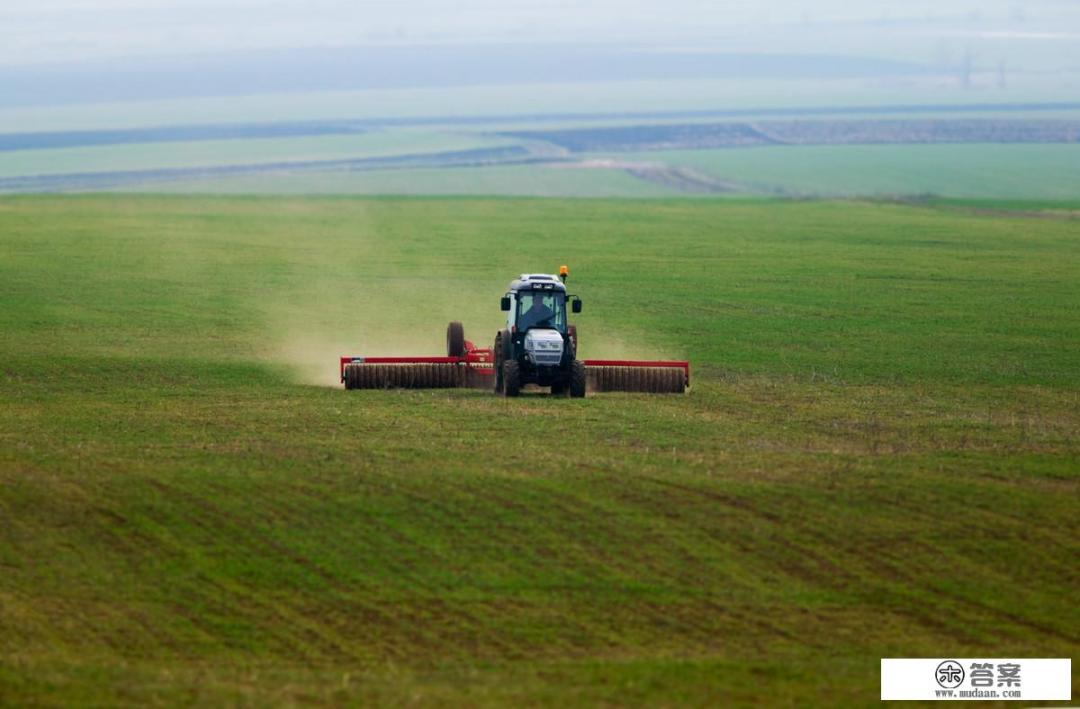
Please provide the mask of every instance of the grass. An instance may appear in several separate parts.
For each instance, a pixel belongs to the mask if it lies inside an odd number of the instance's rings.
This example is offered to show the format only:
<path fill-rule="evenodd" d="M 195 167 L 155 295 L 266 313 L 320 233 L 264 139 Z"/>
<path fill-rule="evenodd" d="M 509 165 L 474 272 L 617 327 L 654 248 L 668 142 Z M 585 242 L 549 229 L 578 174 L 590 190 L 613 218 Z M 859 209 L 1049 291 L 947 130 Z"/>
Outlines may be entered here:
<path fill-rule="evenodd" d="M 868 196 L 934 194 L 953 198 L 984 199 L 1073 200 L 1080 189 L 1080 145 L 996 145 L 972 144 L 966 145 L 785 146 L 739 150 L 710 150 L 632 153 L 621 156 L 630 160 L 655 160 L 696 169 L 723 180 L 730 181 L 749 191 L 822 196 Z"/>
<path fill-rule="evenodd" d="M 1080 421 L 1080 245 L 1077 222 L 1055 217 L 989 215 L 967 207 L 821 202 L 159 197 L 113 196 L 0 199 L 0 602 L 0 704 L 302 703 L 323 704 L 693 704 L 866 705 L 878 701 L 878 659 L 887 656 L 1072 656 L 1080 638 L 1075 602 Z M 470 337 L 485 342 L 499 325 L 496 301 L 512 274 L 563 263 L 586 307 L 578 319 L 586 356 L 688 356 L 694 363 L 693 389 L 683 398 L 609 394 L 575 402 L 536 396 L 504 401 L 482 392 L 346 392 L 332 384 L 338 353 L 439 352 L 444 321 L 459 316 Z"/>

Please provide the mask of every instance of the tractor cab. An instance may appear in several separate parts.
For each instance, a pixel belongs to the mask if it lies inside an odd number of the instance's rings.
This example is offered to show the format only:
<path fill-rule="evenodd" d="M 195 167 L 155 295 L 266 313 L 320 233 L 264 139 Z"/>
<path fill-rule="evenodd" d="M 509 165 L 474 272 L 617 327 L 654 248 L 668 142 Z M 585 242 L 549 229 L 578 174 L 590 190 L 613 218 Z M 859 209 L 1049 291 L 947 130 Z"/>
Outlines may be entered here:
<path fill-rule="evenodd" d="M 514 333 L 524 333 L 535 328 L 552 329 L 565 336 L 569 329 L 567 307 L 569 299 L 573 313 L 581 313 L 581 300 L 575 296 L 568 296 L 564 283 L 555 276 L 543 274 L 523 274 L 511 283 L 507 293 L 502 300 L 502 310 L 507 313 L 507 329 Z"/>
<path fill-rule="evenodd" d="M 553 329 L 564 335 L 567 331 L 567 314 L 565 290 L 546 289 L 514 290 L 511 295 L 512 308 L 508 314 L 508 325 L 512 331 L 524 333 L 532 329 Z"/>

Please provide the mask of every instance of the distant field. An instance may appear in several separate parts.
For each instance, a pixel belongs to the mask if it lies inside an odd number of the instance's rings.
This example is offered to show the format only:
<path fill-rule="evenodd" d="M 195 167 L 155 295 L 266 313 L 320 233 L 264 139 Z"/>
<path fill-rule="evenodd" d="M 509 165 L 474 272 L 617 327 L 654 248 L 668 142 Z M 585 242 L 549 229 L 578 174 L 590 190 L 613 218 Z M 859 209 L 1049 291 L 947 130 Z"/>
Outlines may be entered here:
<path fill-rule="evenodd" d="M 1028 204 L 1010 217 L 989 202 L 928 205 L 746 200 L 615 200 L 97 196 L 0 198 L 0 616 L 0 704 L 787 705 L 867 705 L 878 702 L 879 658 L 891 656 L 1071 657 L 1080 649 L 1080 614 L 1076 604 L 1080 477 L 1080 222 L 1066 218 L 1080 203 Z M 439 353 L 446 320 L 462 318 L 469 336 L 485 343 L 499 326 L 497 300 L 512 274 L 567 264 L 586 309 L 577 319 L 586 356 L 690 357 L 693 389 L 682 397 L 613 394 L 572 401 L 537 395 L 509 401 L 481 392 L 346 392 L 335 383 L 338 354 Z"/>
<path fill-rule="evenodd" d="M 1070 200 L 1080 193 L 1080 145 L 994 145 L 806 146 L 765 147 L 742 150 L 728 150 L 627 153 L 616 156 L 627 161 L 653 160 L 693 168 L 750 192 L 802 195 L 910 195 L 924 193 L 963 198 Z"/>
<path fill-rule="evenodd" d="M 354 135 L 143 143 L 74 148 L 12 151 L 0 153 L 0 177 L 201 167 L 236 164 L 254 164 L 287 161 L 338 160 L 353 158 L 454 151 L 515 143 L 515 139 L 486 136 L 474 133 L 444 132 L 399 129 L 391 131 L 373 131 Z"/>
<path fill-rule="evenodd" d="M 1080 122 L 1060 105 L 1043 116 L 1026 104 L 999 105 L 984 103 L 967 105 L 968 114 L 951 114 L 944 105 L 910 105 L 904 115 L 873 114 L 869 103 L 849 115 L 842 106 L 777 107 L 762 121 L 731 108 L 726 119 L 689 113 L 682 121 L 613 113 L 555 115 L 500 119 L 497 114 L 459 118 L 457 124 L 435 125 L 448 118 L 349 119 L 235 124 L 166 125 L 136 130 L 25 132 L 0 135 L 0 193 L 123 191 L 242 194 L 483 195 L 590 197 L 653 197 L 702 195 L 905 197 L 934 195 L 946 198 L 1060 200 L 1077 195 L 1080 179 Z"/>
<path fill-rule="evenodd" d="M 688 168 L 715 182 L 716 189 L 747 194 L 805 196 L 904 196 L 935 195 L 954 198 L 988 199 L 1069 200 L 1080 194 L 1080 145 L 909 145 L 901 146 L 795 146 L 687 151 L 654 151 L 635 153 L 594 153 L 582 158 L 614 160 L 612 168 L 583 168 L 531 165 L 435 170 L 384 170 L 346 173 L 318 172 L 290 173 L 151 183 L 139 189 L 150 192 L 341 194 L 486 194 L 590 197 L 595 196 L 653 197 L 680 195 L 678 186 L 637 178 L 617 165 L 654 164 Z"/>
<path fill-rule="evenodd" d="M 620 169 L 571 169 L 542 165 L 516 166 L 431 169 L 402 169 L 359 172 L 279 172 L 259 175 L 185 181 L 169 181 L 146 184 L 136 191 L 162 193 L 275 194 L 468 195 L 490 195 L 560 197 L 643 197 L 678 196 L 677 190 L 634 178 Z"/>

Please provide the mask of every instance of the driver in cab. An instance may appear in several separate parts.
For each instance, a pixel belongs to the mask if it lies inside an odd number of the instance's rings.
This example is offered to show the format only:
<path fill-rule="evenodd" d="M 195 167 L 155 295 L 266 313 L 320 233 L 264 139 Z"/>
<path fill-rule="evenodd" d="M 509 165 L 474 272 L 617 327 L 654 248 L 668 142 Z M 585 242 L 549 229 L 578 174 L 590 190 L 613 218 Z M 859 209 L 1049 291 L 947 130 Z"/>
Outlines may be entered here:
<path fill-rule="evenodd" d="M 543 304 L 543 296 L 539 293 L 533 293 L 530 307 L 521 314 L 517 326 L 519 331 L 525 331 L 536 326 L 544 324 L 549 327 L 554 326 L 552 322 L 545 323 L 553 318 L 555 311 Z"/>

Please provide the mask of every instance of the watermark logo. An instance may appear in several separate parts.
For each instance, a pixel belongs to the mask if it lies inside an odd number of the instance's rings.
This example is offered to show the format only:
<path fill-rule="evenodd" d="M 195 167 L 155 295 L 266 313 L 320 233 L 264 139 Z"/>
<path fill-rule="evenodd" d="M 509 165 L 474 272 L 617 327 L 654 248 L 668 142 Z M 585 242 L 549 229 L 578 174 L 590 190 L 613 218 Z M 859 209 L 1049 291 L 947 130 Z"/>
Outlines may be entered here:
<path fill-rule="evenodd" d="M 1071 700 L 1071 659 L 962 658 L 940 659 L 882 659 L 881 664 L 881 700 L 947 700 L 968 701 L 977 700 L 1012 701 Z"/>
<path fill-rule="evenodd" d="M 938 665 L 935 674 L 938 685 L 943 688 L 948 689 L 954 689 L 960 686 L 965 676 L 965 672 L 962 666 L 954 660 L 946 660 Z"/>

